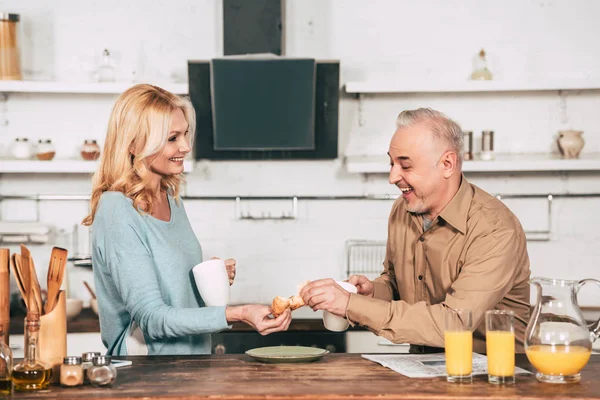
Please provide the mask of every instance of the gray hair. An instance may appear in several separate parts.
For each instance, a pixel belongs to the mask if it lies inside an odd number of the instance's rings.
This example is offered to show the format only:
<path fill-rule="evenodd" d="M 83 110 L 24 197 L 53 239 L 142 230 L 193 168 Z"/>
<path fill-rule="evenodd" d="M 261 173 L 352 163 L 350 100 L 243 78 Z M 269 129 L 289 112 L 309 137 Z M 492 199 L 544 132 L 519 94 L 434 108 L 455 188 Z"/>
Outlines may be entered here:
<path fill-rule="evenodd" d="M 440 139 L 446 142 L 457 155 L 461 165 L 463 160 L 463 135 L 462 130 L 459 124 L 449 118 L 444 114 L 438 111 L 428 108 L 420 108 L 413 110 L 405 110 L 400 113 L 396 120 L 396 127 L 400 128 L 420 123 L 427 123 L 431 128 L 433 134 L 436 139 Z"/>

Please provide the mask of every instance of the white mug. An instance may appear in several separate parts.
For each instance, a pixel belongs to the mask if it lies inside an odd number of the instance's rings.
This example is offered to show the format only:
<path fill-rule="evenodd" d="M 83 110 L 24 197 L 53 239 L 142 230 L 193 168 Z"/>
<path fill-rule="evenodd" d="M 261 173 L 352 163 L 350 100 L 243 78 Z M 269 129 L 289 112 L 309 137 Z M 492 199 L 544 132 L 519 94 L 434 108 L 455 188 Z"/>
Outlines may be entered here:
<path fill-rule="evenodd" d="M 195 282 L 199 292 L 206 306 L 226 306 L 229 300 L 229 290 L 230 288 L 228 274 L 223 260 L 214 259 L 203 262 L 195 266 L 192 270 Z"/>
<path fill-rule="evenodd" d="M 323 321 L 324 325 L 328 330 L 336 332 L 341 332 L 346 330 L 349 326 L 349 322 L 345 317 L 341 317 L 331 313 L 327 311 L 323 311 Z M 347 282 L 337 281 L 335 282 L 347 291 L 351 293 L 357 293 L 357 288 L 353 285 Z"/>

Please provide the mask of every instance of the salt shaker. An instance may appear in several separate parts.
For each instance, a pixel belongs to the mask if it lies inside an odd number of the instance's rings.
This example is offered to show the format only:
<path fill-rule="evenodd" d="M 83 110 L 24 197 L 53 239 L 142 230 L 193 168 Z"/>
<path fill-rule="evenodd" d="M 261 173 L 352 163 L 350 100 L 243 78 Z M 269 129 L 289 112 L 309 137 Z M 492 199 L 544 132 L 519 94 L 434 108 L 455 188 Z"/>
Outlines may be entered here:
<path fill-rule="evenodd" d="M 482 143 L 481 160 L 488 161 L 494 159 L 494 131 L 482 131 Z"/>
<path fill-rule="evenodd" d="M 92 361 L 93 365 L 88 369 L 87 374 L 88 378 L 90 382 L 93 386 L 105 386 L 113 384 L 116 381 L 117 373 L 116 367 L 111 363 L 111 356 L 97 356 L 99 357 L 94 357 Z"/>
<path fill-rule="evenodd" d="M 82 385 L 84 380 L 84 372 L 82 364 L 82 357 L 65 357 L 61 366 L 60 373 L 60 382 L 62 386 L 72 387 Z"/>

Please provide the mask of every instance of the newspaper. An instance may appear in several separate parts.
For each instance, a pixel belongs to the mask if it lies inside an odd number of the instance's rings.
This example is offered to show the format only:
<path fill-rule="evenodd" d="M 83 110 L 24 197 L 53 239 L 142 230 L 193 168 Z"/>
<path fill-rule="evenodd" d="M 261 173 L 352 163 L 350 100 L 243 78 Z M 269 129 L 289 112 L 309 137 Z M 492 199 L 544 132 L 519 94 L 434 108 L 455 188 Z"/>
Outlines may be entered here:
<path fill-rule="evenodd" d="M 443 353 L 439 354 L 415 355 L 391 354 L 365 354 L 361 357 L 380 364 L 385 367 L 389 368 L 408 377 L 415 378 L 426 378 L 446 376 L 445 357 Z M 473 366 L 472 375 L 487 375 L 487 357 L 477 353 L 473 353 L 472 366 Z M 515 366 L 515 374 L 528 374 L 531 372 Z"/>

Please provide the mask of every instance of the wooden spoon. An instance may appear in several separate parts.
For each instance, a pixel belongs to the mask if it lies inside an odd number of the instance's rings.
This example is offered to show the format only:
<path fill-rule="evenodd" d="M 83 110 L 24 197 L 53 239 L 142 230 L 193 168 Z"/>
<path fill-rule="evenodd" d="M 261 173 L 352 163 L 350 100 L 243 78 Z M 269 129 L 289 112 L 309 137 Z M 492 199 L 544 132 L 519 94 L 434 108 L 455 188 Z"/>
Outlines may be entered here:
<path fill-rule="evenodd" d="M 21 274 L 20 258 L 20 254 L 16 253 L 13 253 L 10 259 L 12 271 L 19 290 L 25 303 L 26 308 L 28 308 L 28 299 L 26 287 L 24 284 L 22 275 Z"/>
<path fill-rule="evenodd" d="M 42 301 L 41 291 L 34 264 L 33 259 L 29 250 L 25 245 L 21 244 L 21 262 L 22 270 L 29 270 L 29 281 L 30 283 L 28 288 L 27 293 L 29 297 L 34 299 L 37 310 L 41 316 L 43 302 Z M 24 276 L 24 283 L 26 278 Z M 31 306 L 31 303 L 28 304 Z"/>
<path fill-rule="evenodd" d="M 52 311 L 56 305 L 63 279 L 68 256 L 68 251 L 62 248 L 57 247 L 53 247 L 51 254 L 47 279 L 48 295 L 46 303 L 44 306 L 44 311 L 46 314 Z"/>

